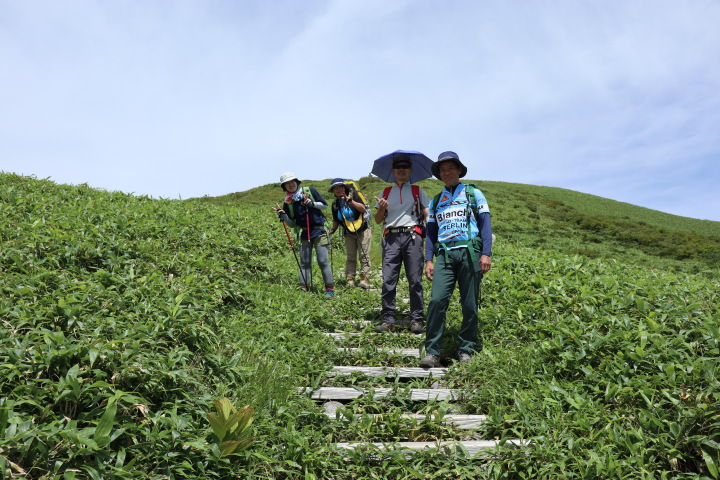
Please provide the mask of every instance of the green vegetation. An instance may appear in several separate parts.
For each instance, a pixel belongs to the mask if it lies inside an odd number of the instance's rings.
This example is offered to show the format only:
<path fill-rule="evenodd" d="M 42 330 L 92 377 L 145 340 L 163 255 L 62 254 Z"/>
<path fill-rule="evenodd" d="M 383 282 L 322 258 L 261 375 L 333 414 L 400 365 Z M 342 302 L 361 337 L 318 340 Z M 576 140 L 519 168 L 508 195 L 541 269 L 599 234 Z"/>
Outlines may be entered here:
<path fill-rule="evenodd" d="M 616 259 L 628 263 L 635 263 L 658 269 L 706 274 L 712 277 L 720 264 L 720 222 L 681 217 L 603 198 L 562 189 L 509 183 L 466 180 L 480 188 L 488 199 L 493 217 L 493 230 L 503 241 L 529 247 L 548 249 L 567 254 L 578 254 L 592 258 Z M 220 197 L 198 199 L 200 202 L 221 205 L 243 205 L 259 213 L 265 212 L 282 197 L 278 185 L 268 185 Z M 370 199 L 387 185 L 374 177 L 363 177 L 358 184 Z M 431 198 L 441 190 L 443 184 L 433 179 L 419 182 Z M 304 182 L 317 188 L 329 200 L 333 197 L 326 193 L 330 180 Z M 375 245 L 379 245 L 381 230 L 374 225 Z M 372 256 L 377 265 L 380 260 L 378 247 Z"/>
<path fill-rule="evenodd" d="M 471 435 L 485 439 L 525 438 L 533 443 L 524 449 L 503 448 L 483 459 L 441 455 L 436 450 L 412 454 L 338 451 L 333 443 L 362 440 L 387 442 L 465 437 L 433 422 L 402 419 L 401 411 L 445 415 L 450 407 L 443 401 L 417 405 L 401 395 L 408 387 L 428 386 L 427 380 L 370 379 L 356 375 L 342 380 L 347 386 L 392 387 L 390 396 L 350 402 L 333 420 L 295 387 L 325 385 L 333 364 L 412 365 L 413 360 L 375 351 L 375 346 L 414 347 L 418 339 L 395 335 L 372 335 L 370 326 L 358 327 L 356 321 L 377 319 L 378 293 L 338 287 L 338 297 L 330 301 L 296 290 L 296 267 L 281 227 L 268 207 L 282 198 L 276 185 L 216 198 L 172 201 L 98 191 L 84 185 L 72 187 L 10 174 L 0 174 L 0 470 L 4 478 L 252 478 L 417 478 L 421 479 L 502 478 L 720 478 L 720 338 L 719 223 L 686 219 L 606 200 L 561 190 L 493 182 L 476 182 L 490 200 L 497 240 L 493 269 L 484 279 L 481 335 L 485 346 L 470 364 L 451 368 L 446 381 L 465 392 L 457 407 L 461 413 L 485 413 L 490 421 Z M 361 348 L 356 354 L 339 353 L 325 331 L 361 331 L 367 334 L 346 343 Z M 458 331 L 461 316 L 457 300 L 451 303 L 448 330 Z M 366 177 L 359 184 L 371 195 L 384 185 Z M 422 182 L 430 195 L 440 190 L 438 181 Z M 343 261 L 338 249 L 333 260 L 338 278 Z M 450 337 L 443 351 L 450 357 L 456 346 Z M 326 193 L 328 182 L 308 182 Z M 383 413 L 381 425 L 369 414 Z"/>

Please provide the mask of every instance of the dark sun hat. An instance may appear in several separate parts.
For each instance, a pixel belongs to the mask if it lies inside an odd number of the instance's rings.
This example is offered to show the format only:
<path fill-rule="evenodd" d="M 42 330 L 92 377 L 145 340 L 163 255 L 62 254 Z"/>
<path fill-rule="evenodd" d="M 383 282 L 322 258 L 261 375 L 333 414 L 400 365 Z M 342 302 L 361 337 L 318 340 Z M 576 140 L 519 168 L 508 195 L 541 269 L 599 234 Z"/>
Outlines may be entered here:
<path fill-rule="evenodd" d="M 447 161 L 452 161 L 457 165 L 460 170 L 460 178 L 464 177 L 467 173 L 467 168 L 460 160 L 458 155 L 454 152 L 450 151 L 447 151 L 440 154 L 437 161 L 432 164 L 431 169 L 432 173 L 436 178 L 441 179 L 439 173 L 440 163 Z"/>
<path fill-rule="evenodd" d="M 334 187 L 337 186 L 341 185 L 345 187 L 347 191 L 347 186 L 342 178 L 336 178 L 332 180 L 329 190 L 327 191 L 331 193 L 332 193 Z"/>

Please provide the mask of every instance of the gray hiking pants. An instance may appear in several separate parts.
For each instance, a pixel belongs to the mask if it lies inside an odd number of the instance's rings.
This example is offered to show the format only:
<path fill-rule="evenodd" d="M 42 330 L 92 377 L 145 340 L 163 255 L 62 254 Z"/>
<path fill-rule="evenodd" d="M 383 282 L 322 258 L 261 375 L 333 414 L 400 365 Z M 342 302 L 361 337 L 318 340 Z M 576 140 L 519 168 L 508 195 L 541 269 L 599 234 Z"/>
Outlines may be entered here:
<path fill-rule="evenodd" d="M 383 322 L 394 323 L 396 315 L 396 289 L 399 277 L 401 266 L 404 265 L 406 275 L 409 285 L 410 309 L 410 320 L 423 322 L 424 316 L 424 306 L 422 280 L 424 263 L 424 247 L 422 237 L 415 233 L 407 232 L 405 233 L 387 233 L 382 242 L 382 273 L 383 277 L 382 292 L 382 305 L 381 316 Z"/>
<path fill-rule="evenodd" d="M 348 233 L 344 237 L 347 255 L 345 270 L 347 278 L 355 278 L 357 267 L 357 258 L 360 257 L 361 268 L 360 272 L 362 277 L 369 280 L 371 273 L 370 254 L 372 233 L 369 227 L 364 230 L 357 233 Z"/>
<path fill-rule="evenodd" d="M 300 252 L 300 257 L 301 269 L 299 275 L 299 281 L 301 285 L 309 285 L 311 281 L 311 267 L 312 247 L 315 247 L 317 261 L 320 268 L 323 279 L 325 285 L 333 285 L 334 281 L 328 254 L 329 246 L 327 236 L 323 234 L 308 241 L 306 238 L 301 241 Z"/>

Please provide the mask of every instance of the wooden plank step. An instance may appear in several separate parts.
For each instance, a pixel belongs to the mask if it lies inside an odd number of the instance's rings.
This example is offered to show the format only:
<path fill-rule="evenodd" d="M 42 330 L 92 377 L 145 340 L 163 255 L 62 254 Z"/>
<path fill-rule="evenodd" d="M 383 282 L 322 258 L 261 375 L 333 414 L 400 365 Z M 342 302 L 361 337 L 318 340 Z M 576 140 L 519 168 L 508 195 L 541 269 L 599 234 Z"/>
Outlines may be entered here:
<path fill-rule="evenodd" d="M 482 424 L 487 423 L 487 416 L 483 415 L 453 414 L 447 414 L 442 417 L 442 423 L 444 424 L 451 425 L 458 429 L 479 429 Z M 402 417 L 405 418 L 418 420 L 420 423 L 430 416 L 430 421 L 433 421 L 432 415 L 418 414 L 403 414 Z"/>
<path fill-rule="evenodd" d="M 441 424 L 450 425 L 459 430 L 467 430 L 480 428 L 482 424 L 487 423 L 487 417 L 482 415 L 447 414 L 442 419 Z M 431 423 L 434 421 L 432 415 L 418 414 L 403 414 L 400 418 L 409 419 L 413 419 L 423 423 L 428 416 Z M 326 415 L 331 418 L 336 418 L 335 413 L 330 412 L 326 412 Z M 378 421 L 382 421 L 383 414 L 374 415 Z"/>
<path fill-rule="evenodd" d="M 347 387 L 321 387 L 311 392 L 311 398 L 317 400 L 349 400 L 358 398 L 366 394 L 367 390 Z M 410 399 L 414 401 L 445 400 L 455 400 L 460 398 L 460 391 L 451 389 L 409 389 Z M 374 394 L 376 398 L 380 398 L 388 396 L 394 389 L 389 388 L 374 388 Z M 298 387 L 298 393 L 303 394 L 308 393 L 311 389 L 304 387 Z"/>
<path fill-rule="evenodd" d="M 435 378 L 442 377 L 447 373 L 448 368 L 432 368 L 428 369 L 411 367 L 374 367 L 352 366 L 334 366 L 331 372 L 329 372 L 331 376 L 349 375 L 358 372 L 371 377 L 427 378 L 431 376 Z"/>
<path fill-rule="evenodd" d="M 379 450 L 384 451 L 392 450 L 398 447 L 405 449 L 417 451 L 434 448 L 448 448 L 452 450 L 458 449 L 460 445 L 466 449 L 469 455 L 473 456 L 486 451 L 496 449 L 501 443 L 500 441 L 490 440 L 478 440 L 474 441 L 451 441 L 429 442 L 400 442 L 387 444 L 375 442 L 371 443 L 355 442 L 336 443 L 337 448 L 353 450 L 360 448 L 371 446 Z M 505 445 L 514 445 L 520 447 L 527 446 L 529 443 L 519 439 L 512 439 L 504 442 Z"/>
<path fill-rule="evenodd" d="M 345 340 L 354 337 L 362 336 L 367 334 L 360 332 L 324 332 L 324 335 L 331 337 L 337 340 Z M 412 334 L 408 332 L 400 332 L 405 335 L 419 338 L 420 337 L 424 337 L 424 334 Z M 386 335 L 388 334 L 378 333 L 372 332 L 371 335 Z"/>
<path fill-rule="evenodd" d="M 377 351 L 400 355 L 407 356 L 419 357 L 420 353 L 420 348 L 381 348 Z M 336 349 L 340 352 L 352 353 L 356 352 L 361 349 L 357 348 L 339 347 Z"/>

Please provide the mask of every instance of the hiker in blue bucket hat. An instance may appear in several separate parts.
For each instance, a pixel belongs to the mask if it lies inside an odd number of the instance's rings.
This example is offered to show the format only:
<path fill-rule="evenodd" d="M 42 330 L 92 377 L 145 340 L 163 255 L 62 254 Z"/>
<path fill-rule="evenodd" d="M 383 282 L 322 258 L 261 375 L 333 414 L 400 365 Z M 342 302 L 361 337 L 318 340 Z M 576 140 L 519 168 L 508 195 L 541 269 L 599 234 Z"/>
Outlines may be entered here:
<path fill-rule="evenodd" d="M 333 223 L 330 232 L 331 236 L 338 228 L 342 227 L 346 250 L 346 256 L 345 272 L 347 285 L 351 287 L 356 285 L 357 261 L 359 256 L 361 266 L 360 271 L 360 280 L 357 286 L 366 290 L 370 288 L 369 282 L 371 271 L 370 254 L 372 234 L 367 218 L 369 217 L 369 208 L 363 194 L 357 188 L 353 188 L 354 182 L 345 180 L 341 178 L 334 178 L 331 183 L 329 191 L 336 198 L 332 205 Z"/>
<path fill-rule="evenodd" d="M 480 284 L 484 274 L 491 270 L 492 231 L 489 208 L 483 193 L 475 185 L 461 183 L 460 179 L 467 174 L 467 169 L 454 151 L 442 152 L 432 167 L 433 175 L 445 184 L 444 189 L 430 201 L 425 258 L 425 274 L 427 279 L 432 281 L 431 298 L 428 306 L 425 344 L 426 356 L 419 362 L 422 368 L 441 367 L 440 346 L 445 327 L 447 307 L 457 282 L 459 288 L 463 319 L 459 333 L 460 346 L 457 355 L 460 363 L 469 362 L 477 346 L 478 314 L 478 303 L 480 299 Z"/>

